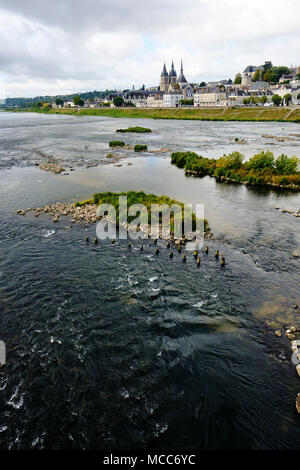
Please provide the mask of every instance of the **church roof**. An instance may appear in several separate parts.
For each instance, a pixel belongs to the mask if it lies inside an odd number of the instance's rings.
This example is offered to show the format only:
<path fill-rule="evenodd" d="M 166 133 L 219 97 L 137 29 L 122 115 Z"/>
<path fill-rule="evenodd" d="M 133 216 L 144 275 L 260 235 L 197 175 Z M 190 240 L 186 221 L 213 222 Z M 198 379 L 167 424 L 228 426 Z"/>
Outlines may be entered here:
<path fill-rule="evenodd" d="M 165 63 L 164 62 L 163 71 L 162 69 L 161 77 L 168 77 L 168 72 L 167 72 Z"/>
<path fill-rule="evenodd" d="M 183 65 L 181 60 L 181 65 L 180 74 L 177 80 L 179 84 L 180 83 L 187 83 L 187 81 L 183 73 Z"/>
<path fill-rule="evenodd" d="M 179 84 L 180 83 L 187 83 L 187 81 L 183 73 L 184 72 L 180 72 L 180 74 L 177 80 Z"/>
<path fill-rule="evenodd" d="M 170 77 L 175 76 L 176 78 L 176 70 L 175 72 L 173 60 L 172 61 L 171 70 L 169 74 Z"/>

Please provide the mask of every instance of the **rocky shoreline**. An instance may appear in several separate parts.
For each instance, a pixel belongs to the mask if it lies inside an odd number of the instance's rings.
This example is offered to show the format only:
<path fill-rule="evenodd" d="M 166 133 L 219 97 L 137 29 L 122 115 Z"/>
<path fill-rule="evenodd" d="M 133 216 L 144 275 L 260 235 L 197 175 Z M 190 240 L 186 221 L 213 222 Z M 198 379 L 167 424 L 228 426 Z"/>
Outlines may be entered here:
<path fill-rule="evenodd" d="M 102 219 L 96 213 L 98 205 L 93 203 L 88 203 L 80 205 L 73 203 L 67 203 L 58 202 L 46 205 L 41 207 L 16 210 L 17 215 L 25 216 L 26 213 L 33 212 L 34 216 L 38 217 L 43 214 L 49 215 L 54 223 L 59 222 L 62 217 L 71 217 L 71 227 L 73 223 L 88 225 L 99 221 Z M 180 239 L 176 239 L 171 234 L 170 240 L 175 242 L 175 244 L 183 244 L 187 241 L 191 241 L 195 237 L 188 234 Z M 151 231 L 151 225 L 146 226 L 140 226 L 139 231 L 147 233 L 150 235 Z M 213 234 L 208 226 L 207 231 L 203 232 L 205 238 L 209 239 L 213 238 Z M 127 229 L 129 229 L 127 225 L 121 227 Z"/>
<path fill-rule="evenodd" d="M 296 367 L 296 372 L 300 378 L 300 329 L 295 326 L 290 327 L 285 329 L 284 332 L 285 335 L 290 341 L 292 352 L 292 362 Z M 300 393 L 298 393 L 296 399 L 296 410 L 300 415 Z M 281 338 L 283 334 L 282 330 L 275 330 L 275 335 Z M 294 309 L 298 311 L 298 305 L 294 305 Z"/>

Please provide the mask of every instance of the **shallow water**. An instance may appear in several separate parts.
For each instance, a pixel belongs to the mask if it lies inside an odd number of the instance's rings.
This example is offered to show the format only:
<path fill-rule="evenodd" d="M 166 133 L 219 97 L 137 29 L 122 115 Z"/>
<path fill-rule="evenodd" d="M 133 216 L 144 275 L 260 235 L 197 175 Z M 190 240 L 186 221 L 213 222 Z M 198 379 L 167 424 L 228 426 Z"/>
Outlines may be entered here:
<path fill-rule="evenodd" d="M 262 134 L 285 136 L 300 132 L 297 124 L 267 123 L 218 123 L 182 121 L 157 121 L 47 115 L 0 113 L 0 213 L 1 217 L 0 260 L 0 338 L 7 344 L 7 365 L 0 371 L 0 447 L 16 449 L 33 448 L 162 448 L 211 449 L 221 448 L 278 449 L 298 449 L 300 438 L 300 422 L 295 407 L 295 398 L 300 388 L 287 339 L 274 336 L 274 329 L 298 322 L 298 315 L 292 306 L 299 302 L 299 259 L 293 256 L 300 253 L 299 219 L 274 208 L 300 209 L 300 194 L 219 184 L 212 178 L 186 177 L 183 172 L 170 164 L 170 153 L 136 155 L 127 150 L 121 167 L 101 164 L 108 150 L 107 142 L 114 139 L 116 128 L 142 124 L 155 130 L 153 135 L 127 135 L 123 138 L 130 144 L 145 141 L 150 149 L 168 148 L 193 150 L 206 156 L 217 156 L 237 148 L 249 156 L 268 145 Z M 96 227 L 68 229 L 69 220 L 54 224 L 48 217 L 16 216 L 16 209 L 40 206 L 51 202 L 80 200 L 97 191 L 130 189 L 167 195 L 186 202 L 203 203 L 214 235 L 209 255 L 201 254 L 201 267 L 197 269 L 192 254 L 184 264 L 178 254 L 170 260 L 165 243 L 159 242 L 160 254 L 155 257 L 153 244 L 149 241 L 141 253 L 136 242 L 128 252 L 127 242 L 86 244 L 84 236 L 94 237 Z M 46 155 L 54 156 L 76 169 L 67 175 L 55 175 L 42 171 L 33 165 Z M 274 153 L 299 154 L 299 140 L 273 144 Z M 222 270 L 212 254 L 216 248 L 226 255 L 226 268 Z M 236 137 L 245 138 L 249 144 L 239 145 L 232 141 Z M 85 168 L 93 159 L 101 165 L 93 168 Z"/>

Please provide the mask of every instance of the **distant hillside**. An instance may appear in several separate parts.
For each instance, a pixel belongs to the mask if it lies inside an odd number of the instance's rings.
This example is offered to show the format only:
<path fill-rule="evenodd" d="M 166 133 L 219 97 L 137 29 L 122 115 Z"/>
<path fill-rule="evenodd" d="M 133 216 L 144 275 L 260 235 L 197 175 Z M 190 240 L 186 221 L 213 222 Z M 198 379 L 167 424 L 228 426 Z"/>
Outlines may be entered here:
<path fill-rule="evenodd" d="M 104 91 L 92 91 L 80 93 L 76 93 L 68 95 L 44 96 L 38 96 L 30 98 L 19 97 L 13 98 L 6 98 L 6 106 L 30 107 L 34 103 L 38 101 L 53 103 L 57 98 L 61 99 L 65 101 L 69 101 L 73 100 L 74 96 L 80 96 L 80 98 L 84 99 L 104 98 L 111 93 L 115 92 L 115 90 L 106 90 Z"/>

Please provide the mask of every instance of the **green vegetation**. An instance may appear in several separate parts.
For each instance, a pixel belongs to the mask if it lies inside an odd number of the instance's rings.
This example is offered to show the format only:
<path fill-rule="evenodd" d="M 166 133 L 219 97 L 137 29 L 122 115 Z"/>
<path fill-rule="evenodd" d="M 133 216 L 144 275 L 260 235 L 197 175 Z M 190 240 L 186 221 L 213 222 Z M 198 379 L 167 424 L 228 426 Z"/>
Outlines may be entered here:
<path fill-rule="evenodd" d="M 281 122 L 293 122 L 300 123 L 300 108 L 275 107 L 261 108 L 239 108 L 235 107 L 217 108 L 154 108 L 150 109 L 142 108 L 129 108 L 125 107 L 117 108 L 108 108 L 104 107 L 98 108 L 74 108 L 52 109 L 46 109 L 35 107 L 33 108 L 22 108 L 6 109 L 6 111 L 19 112 L 35 112 L 39 113 L 64 114 L 78 116 L 105 116 L 119 118 L 172 119 L 189 120 L 212 121 L 233 121 L 264 122 L 268 121 Z"/>
<path fill-rule="evenodd" d="M 147 151 L 147 145 L 142 144 L 138 144 L 134 146 L 134 151 L 137 152 Z"/>
<path fill-rule="evenodd" d="M 274 83 L 278 83 L 282 75 L 288 75 L 292 72 L 291 71 L 288 67 L 284 66 L 272 66 L 266 70 L 262 78 L 263 80 L 264 81 Z"/>
<path fill-rule="evenodd" d="M 117 107 L 123 106 L 124 105 L 124 101 L 122 97 L 118 96 L 113 99 L 113 104 Z"/>
<path fill-rule="evenodd" d="M 282 99 L 278 94 L 274 94 L 272 97 L 272 101 L 275 106 L 277 106 L 281 105 L 283 100 Z"/>
<path fill-rule="evenodd" d="M 194 104 L 194 100 L 192 99 L 182 99 L 181 101 L 180 99 L 180 104 L 183 106 L 193 106 Z"/>
<path fill-rule="evenodd" d="M 242 81 L 242 77 L 241 73 L 237 73 L 239 74 L 236 74 L 234 82 L 234 84 L 241 84 Z"/>
<path fill-rule="evenodd" d="M 76 95 L 75 97 L 74 95 L 73 102 L 75 106 L 83 106 L 84 104 L 84 102 L 82 98 L 79 97 L 81 96 Z"/>
<path fill-rule="evenodd" d="M 287 187 L 300 190 L 300 175 L 299 166 L 300 160 L 295 156 L 289 157 L 283 154 L 276 159 L 271 151 L 264 151 L 253 156 L 249 161 L 244 163 L 244 155 L 236 151 L 228 155 L 224 155 L 218 159 L 208 159 L 191 152 L 180 152 L 172 153 L 171 159 L 171 163 L 180 168 L 184 168 L 187 173 L 193 173 L 199 176 L 204 176 L 209 175 L 227 181 L 234 181 L 239 183 L 268 185 L 282 187 Z"/>
<path fill-rule="evenodd" d="M 246 98 L 243 99 L 243 104 L 252 104 L 261 103 L 263 104 L 267 102 L 268 100 L 267 96 L 265 95 L 259 96 L 253 95 L 253 96 Z"/>
<path fill-rule="evenodd" d="M 82 206 L 88 204 L 111 204 L 116 209 L 116 223 L 119 224 L 120 217 L 119 208 L 119 196 L 127 196 L 127 208 L 135 204 L 142 204 L 147 208 L 148 216 L 148 224 L 151 224 L 151 205 L 154 204 L 171 206 L 174 204 L 180 205 L 182 209 L 182 224 L 184 219 L 184 205 L 183 203 L 164 195 L 160 196 L 153 194 L 147 194 L 142 191 L 137 192 L 135 191 L 131 191 L 127 192 L 122 192 L 118 193 L 112 192 L 95 193 L 92 198 L 84 201 L 75 203 L 75 206 Z M 171 212 L 170 217 L 170 223 L 171 231 L 174 231 L 174 213 Z M 207 219 L 202 220 L 203 226 L 203 230 L 207 229 L 209 225 Z M 192 212 L 193 230 L 196 228 L 196 216 Z M 127 216 L 127 222 L 130 223 L 138 216 L 136 215 L 132 216 Z M 161 223 L 162 219 L 161 214 L 160 215 L 159 222 Z"/>
<path fill-rule="evenodd" d="M 122 141 L 110 141 L 109 144 L 110 147 L 121 147 L 125 146 L 125 143 Z"/>
<path fill-rule="evenodd" d="M 153 131 L 151 129 L 137 126 L 135 127 L 130 127 L 126 129 L 117 129 L 117 132 L 123 133 L 127 132 L 132 133 L 148 133 Z"/>

